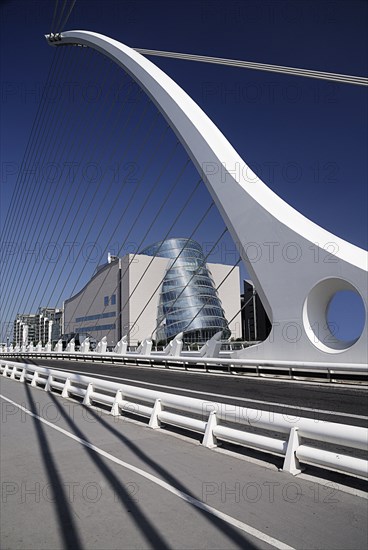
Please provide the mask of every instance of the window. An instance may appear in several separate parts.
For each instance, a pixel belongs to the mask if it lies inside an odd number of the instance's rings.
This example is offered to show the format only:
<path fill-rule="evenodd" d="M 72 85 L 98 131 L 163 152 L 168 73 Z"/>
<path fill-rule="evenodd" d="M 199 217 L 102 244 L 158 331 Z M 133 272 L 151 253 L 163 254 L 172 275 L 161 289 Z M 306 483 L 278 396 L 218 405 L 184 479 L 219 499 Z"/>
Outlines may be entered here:
<path fill-rule="evenodd" d="M 104 305 L 105 307 L 109 305 L 109 298 L 110 297 L 106 296 L 104 298 Z"/>
<path fill-rule="evenodd" d="M 78 323 L 81 322 L 98 320 L 106 318 L 114 317 L 116 316 L 116 312 L 115 311 L 113 312 L 107 312 L 99 314 L 92 315 L 83 317 L 79 317 L 74 320 Z"/>
<path fill-rule="evenodd" d="M 113 294 L 111 297 L 111 305 L 116 305 L 116 294 Z"/>

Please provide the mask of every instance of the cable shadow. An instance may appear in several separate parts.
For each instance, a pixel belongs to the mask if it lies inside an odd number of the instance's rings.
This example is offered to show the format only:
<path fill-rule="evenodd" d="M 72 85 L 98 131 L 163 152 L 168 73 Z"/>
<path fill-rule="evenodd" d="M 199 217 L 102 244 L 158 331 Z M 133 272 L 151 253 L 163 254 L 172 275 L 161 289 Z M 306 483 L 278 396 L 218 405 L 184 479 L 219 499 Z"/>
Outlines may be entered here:
<path fill-rule="evenodd" d="M 48 440 L 42 424 L 37 418 L 32 417 L 37 437 L 43 463 L 54 497 L 54 502 L 56 507 L 57 517 L 59 528 L 66 549 L 82 550 L 83 546 L 81 542 L 76 524 L 72 515 L 71 505 L 68 501 L 61 477 L 56 464 L 53 458 Z M 38 415 L 38 413 L 35 402 L 31 394 L 32 392 L 26 382 L 25 388 L 30 407 L 32 413 Z"/>
<path fill-rule="evenodd" d="M 131 450 L 143 461 L 152 468 L 166 481 L 179 490 L 198 500 L 198 498 L 184 485 L 175 477 L 163 467 L 155 461 L 143 451 L 135 444 L 126 437 L 99 415 L 91 408 L 81 404 L 88 412 L 88 414 L 92 416 L 97 420 L 109 431 Z M 204 519 L 210 523 L 223 534 L 244 550 L 256 550 L 256 548 L 244 535 L 227 523 L 199 508 L 195 508 L 197 512 L 202 515 Z"/>
<path fill-rule="evenodd" d="M 93 462 L 105 477 L 124 510 L 129 508 L 131 515 L 137 526 L 146 539 L 150 547 L 155 549 L 170 550 L 165 540 L 139 507 L 133 499 L 131 495 L 111 469 L 110 469 L 96 452 L 87 446 L 83 446 L 83 448 Z M 60 404 L 59 401 L 51 391 L 48 394 L 55 404 L 60 413 L 77 436 L 89 443 L 92 444 L 71 418 Z"/>

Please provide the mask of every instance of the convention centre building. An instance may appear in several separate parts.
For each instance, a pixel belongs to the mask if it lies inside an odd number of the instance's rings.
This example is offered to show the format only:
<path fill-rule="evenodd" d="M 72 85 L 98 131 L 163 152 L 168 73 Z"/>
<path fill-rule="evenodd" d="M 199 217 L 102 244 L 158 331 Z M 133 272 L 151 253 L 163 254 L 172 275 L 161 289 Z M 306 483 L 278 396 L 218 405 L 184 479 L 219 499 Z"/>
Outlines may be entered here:
<path fill-rule="evenodd" d="M 135 345 L 147 338 L 152 338 L 158 343 L 166 343 L 179 333 L 184 333 L 184 341 L 188 343 L 203 343 L 222 329 L 224 338 L 232 337 L 236 338 L 241 337 L 241 313 L 239 268 L 223 264 L 207 263 L 201 247 L 196 241 L 184 238 L 176 238 L 156 243 L 136 254 L 129 254 L 121 258 L 109 255 L 107 263 L 98 267 L 90 280 L 78 293 L 64 302 L 64 334 L 77 333 L 90 335 L 98 341 L 106 335 L 108 347 L 114 346 L 123 336 L 127 335 L 129 345 Z"/>

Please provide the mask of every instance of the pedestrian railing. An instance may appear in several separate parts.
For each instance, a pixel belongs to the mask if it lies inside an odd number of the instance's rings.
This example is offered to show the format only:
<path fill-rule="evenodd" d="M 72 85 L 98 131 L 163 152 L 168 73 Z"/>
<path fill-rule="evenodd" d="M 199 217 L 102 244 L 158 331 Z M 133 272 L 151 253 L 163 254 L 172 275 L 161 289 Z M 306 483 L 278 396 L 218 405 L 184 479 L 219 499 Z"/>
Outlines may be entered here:
<path fill-rule="evenodd" d="M 324 421 L 314 418 L 292 417 L 278 413 L 193 398 L 181 395 L 112 382 L 77 374 L 29 364 L 0 359 L 0 372 L 2 376 L 17 380 L 48 391 L 56 390 L 65 398 L 81 398 L 84 405 L 106 408 L 112 415 L 118 416 L 126 414 L 147 418 L 149 427 L 155 429 L 168 425 L 203 434 L 202 443 L 205 447 L 214 448 L 222 441 L 284 456 L 283 470 L 295 475 L 302 471 L 301 463 L 311 464 L 327 469 L 367 478 L 368 461 L 360 456 L 353 456 L 354 450 L 367 451 L 368 429 L 361 427 Z M 316 442 L 322 442 L 329 445 L 331 449 L 323 449 L 316 446 Z"/>

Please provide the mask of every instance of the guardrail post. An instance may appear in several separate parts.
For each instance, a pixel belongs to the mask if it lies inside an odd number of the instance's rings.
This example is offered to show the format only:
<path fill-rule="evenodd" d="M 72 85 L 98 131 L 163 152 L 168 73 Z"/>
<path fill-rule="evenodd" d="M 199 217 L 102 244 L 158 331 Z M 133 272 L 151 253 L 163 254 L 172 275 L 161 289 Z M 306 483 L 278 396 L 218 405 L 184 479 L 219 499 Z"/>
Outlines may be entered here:
<path fill-rule="evenodd" d="M 296 451 L 300 444 L 300 440 L 298 432 L 298 427 L 292 426 L 290 433 L 285 458 L 282 470 L 295 475 L 301 473 L 302 469 L 300 465 L 299 461 L 296 456 Z"/>
<path fill-rule="evenodd" d="M 216 427 L 218 423 L 217 420 L 216 411 L 211 411 L 209 415 L 202 443 L 202 445 L 208 448 L 212 448 L 217 447 L 217 440 L 213 432 L 214 428 Z"/>
<path fill-rule="evenodd" d="M 117 390 L 113 404 L 110 413 L 114 416 L 119 416 L 120 414 L 119 402 L 121 402 L 123 398 L 121 390 Z"/>
<path fill-rule="evenodd" d="M 47 391 L 51 391 L 51 387 L 52 377 L 50 374 L 47 379 L 47 380 L 44 390 Z"/>
<path fill-rule="evenodd" d="M 7 375 L 9 368 L 8 364 L 5 364 L 4 370 L 3 371 L 2 376 L 7 377 Z"/>
<path fill-rule="evenodd" d="M 34 374 L 32 378 L 31 385 L 32 387 L 36 387 L 37 385 L 37 380 L 39 376 L 38 371 L 36 371 L 35 369 Z"/>
<path fill-rule="evenodd" d="M 93 391 L 93 384 L 91 383 L 89 383 L 87 387 L 85 395 L 83 401 L 83 405 L 87 406 L 91 406 L 91 402 L 90 395 Z"/>
<path fill-rule="evenodd" d="M 67 378 L 65 382 L 65 384 L 63 388 L 61 396 L 64 398 L 68 398 L 69 396 L 68 390 L 71 385 L 70 380 L 70 378 Z"/>
<path fill-rule="evenodd" d="M 19 381 L 21 382 L 25 382 L 26 380 L 26 375 L 27 371 L 25 367 L 24 367 L 21 374 Z"/>
<path fill-rule="evenodd" d="M 15 379 L 16 369 L 16 368 L 14 365 L 10 376 L 11 379 Z"/>
<path fill-rule="evenodd" d="M 158 417 L 159 414 L 162 410 L 161 400 L 160 399 L 156 399 L 150 419 L 149 423 L 149 427 L 153 429 L 158 429 L 161 427 L 161 423 Z"/>

